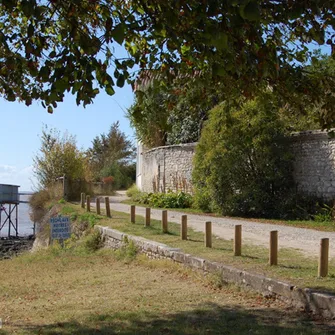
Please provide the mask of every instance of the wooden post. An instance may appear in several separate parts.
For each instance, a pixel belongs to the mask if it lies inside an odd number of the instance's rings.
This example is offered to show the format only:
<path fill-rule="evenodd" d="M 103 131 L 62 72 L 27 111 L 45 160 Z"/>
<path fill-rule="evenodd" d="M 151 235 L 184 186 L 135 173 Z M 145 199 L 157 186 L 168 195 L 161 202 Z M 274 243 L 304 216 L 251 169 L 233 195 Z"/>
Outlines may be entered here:
<path fill-rule="evenodd" d="M 278 263 L 278 231 L 271 231 L 270 234 L 270 241 L 269 260 L 269 264 L 270 266 L 279 264 Z"/>
<path fill-rule="evenodd" d="M 105 201 L 106 215 L 108 218 L 111 218 L 111 214 L 110 207 L 109 197 L 105 197 Z"/>
<path fill-rule="evenodd" d="M 81 193 L 81 207 L 84 208 L 85 208 L 85 193 Z"/>
<path fill-rule="evenodd" d="M 181 239 L 183 240 L 187 240 L 187 215 L 182 215 L 181 220 Z"/>
<path fill-rule="evenodd" d="M 234 256 L 241 256 L 242 238 L 242 226 L 240 225 L 235 225 L 235 230 L 234 247 Z"/>
<path fill-rule="evenodd" d="M 209 221 L 205 223 L 205 246 L 209 248 L 213 247 L 212 246 L 212 223 Z"/>
<path fill-rule="evenodd" d="M 101 214 L 100 205 L 100 199 L 98 196 L 96 199 L 96 211 L 99 216 Z"/>
<path fill-rule="evenodd" d="M 319 257 L 318 274 L 319 277 L 326 277 L 328 274 L 328 268 L 329 248 L 329 238 L 324 238 L 320 240 L 320 253 Z"/>
<path fill-rule="evenodd" d="M 135 223 L 135 205 L 131 205 L 130 208 L 130 219 L 131 223 Z"/>
<path fill-rule="evenodd" d="M 163 233 L 167 233 L 168 231 L 168 227 L 167 214 L 167 210 L 163 210 L 162 213 L 162 229 Z"/>
<path fill-rule="evenodd" d="M 86 208 L 87 212 L 90 212 L 90 197 L 88 194 L 86 197 Z"/>
<path fill-rule="evenodd" d="M 151 208 L 146 208 L 145 215 L 145 226 L 150 226 L 151 220 Z"/>

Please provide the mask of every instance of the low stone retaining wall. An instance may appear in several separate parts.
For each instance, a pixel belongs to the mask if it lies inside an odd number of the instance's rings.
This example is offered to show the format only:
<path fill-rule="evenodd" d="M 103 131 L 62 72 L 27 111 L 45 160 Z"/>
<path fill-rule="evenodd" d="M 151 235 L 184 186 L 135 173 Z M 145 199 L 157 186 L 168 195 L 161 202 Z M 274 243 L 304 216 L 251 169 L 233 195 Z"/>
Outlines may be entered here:
<path fill-rule="evenodd" d="M 0 239 L 0 259 L 7 259 L 17 255 L 32 248 L 34 241 L 34 239 L 30 238 L 20 238 L 18 239 Z"/>
<path fill-rule="evenodd" d="M 146 254 L 149 258 L 169 259 L 173 261 L 207 273 L 218 273 L 224 281 L 254 290 L 264 295 L 281 299 L 299 308 L 303 308 L 307 311 L 320 315 L 327 318 L 335 318 L 335 296 L 330 294 L 313 291 L 312 289 L 302 289 L 289 283 L 284 282 L 260 275 L 247 272 L 216 262 L 211 261 L 190 255 L 183 252 L 177 248 L 172 248 L 164 244 L 148 240 L 141 237 L 129 235 L 107 227 L 96 226 L 102 235 L 105 246 L 114 249 L 118 249 L 125 243 L 125 239 L 134 243 L 140 252 Z"/>

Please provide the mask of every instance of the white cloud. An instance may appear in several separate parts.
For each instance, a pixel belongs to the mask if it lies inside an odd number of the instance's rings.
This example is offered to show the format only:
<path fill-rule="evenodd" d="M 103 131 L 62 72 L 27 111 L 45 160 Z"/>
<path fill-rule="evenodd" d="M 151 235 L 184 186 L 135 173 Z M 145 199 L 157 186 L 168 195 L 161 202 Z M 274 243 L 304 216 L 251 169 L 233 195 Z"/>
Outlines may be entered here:
<path fill-rule="evenodd" d="M 12 173 L 16 171 L 16 167 L 8 165 L 0 165 L 0 175 L 3 174 L 8 174 Z"/>
<path fill-rule="evenodd" d="M 30 191 L 32 190 L 34 185 L 35 179 L 33 176 L 33 167 L 31 166 L 27 166 L 21 169 L 18 168 L 14 166 L 6 165 L 1 165 L 0 163 L 0 184 L 6 184 L 19 185 L 20 187 L 19 191 Z"/>

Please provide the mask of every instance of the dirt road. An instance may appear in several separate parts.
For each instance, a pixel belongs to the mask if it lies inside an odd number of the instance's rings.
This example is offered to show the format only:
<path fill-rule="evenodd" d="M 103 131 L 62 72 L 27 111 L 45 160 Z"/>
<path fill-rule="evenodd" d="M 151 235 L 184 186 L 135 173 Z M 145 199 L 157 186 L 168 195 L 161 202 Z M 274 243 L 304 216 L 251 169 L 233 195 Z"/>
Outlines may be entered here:
<path fill-rule="evenodd" d="M 255 245 L 268 246 L 269 242 L 269 235 L 271 230 L 278 230 L 279 240 L 279 248 L 293 248 L 302 251 L 304 254 L 317 257 L 319 252 L 320 238 L 330 238 L 330 248 L 329 253 L 330 257 L 335 257 L 335 232 L 323 232 L 310 229 L 298 228 L 281 225 L 262 223 L 252 221 L 228 218 L 221 218 L 203 215 L 198 215 L 173 211 L 168 211 L 168 221 L 180 224 L 182 214 L 188 214 L 188 226 L 192 228 L 196 231 L 204 232 L 204 225 L 206 221 L 211 221 L 214 235 L 227 239 L 233 239 L 234 233 L 234 227 L 237 223 L 242 225 L 242 230 L 243 242 Z M 125 204 L 119 203 L 127 198 L 124 191 L 119 191 L 116 196 L 110 196 L 110 200 L 111 210 L 128 213 L 130 213 L 130 206 Z M 151 216 L 154 219 L 161 220 L 161 209 L 152 209 Z M 145 216 L 145 207 L 136 206 L 136 215 Z"/>

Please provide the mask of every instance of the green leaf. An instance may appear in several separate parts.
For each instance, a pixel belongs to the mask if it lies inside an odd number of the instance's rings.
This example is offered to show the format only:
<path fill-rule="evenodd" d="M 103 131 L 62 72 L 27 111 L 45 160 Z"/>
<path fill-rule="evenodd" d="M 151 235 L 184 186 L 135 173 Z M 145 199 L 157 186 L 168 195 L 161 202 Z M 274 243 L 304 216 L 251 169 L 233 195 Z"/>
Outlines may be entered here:
<path fill-rule="evenodd" d="M 108 32 L 111 30 L 113 23 L 112 18 L 108 17 L 110 18 L 107 18 L 105 25 L 105 29 L 107 33 Z"/>
<path fill-rule="evenodd" d="M 224 67 L 218 64 L 214 64 L 212 68 L 213 75 L 221 76 L 225 76 L 226 75 L 226 71 Z"/>
<path fill-rule="evenodd" d="M 55 82 L 55 86 L 57 90 L 62 92 L 66 90 L 68 87 L 69 86 L 68 81 L 67 81 L 63 79 L 59 80 L 58 80 Z"/>
<path fill-rule="evenodd" d="M 50 73 L 49 68 L 47 66 L 43 66 L 40 70 L 39 73 L 39 77 L 41 77 L 42 81 L 46 82 L 48 80 Z"/>
<path fill-rule="evenodd" d="M 117 25 L 112 32 L 111 35 L 114 39 L 115 41 L 121 45 L 122 45 L 123 41 L 124 41 L 125 33 L 125 28 L 123 23 L 121 23 Z"/>
<path fill-rule="evenodd" d="M 243 5 L 240 10 L 240 14 L 242 17 L 243 18 L 250 21 L 259 21 L 261 18 L 259 5 L 255 2 L 250 2 L 244 7 Z"/>
<path fill-rule="evenodd" d="M 8 92 L 7 93 L 7 100 L 11 102 L 14 102 L 16 99 L 15 95 L 12 90 Z"/>
<path fill-rule="evenodd" d="M 105 90 L 107 94 L 111 96 L 115 94 L 115 93 L 114 89 L 110 86 L 108 88 L 107 86 Z"/>
<path fill-rule="evenodd" d="M 22 1 L 21 6 L 21 8 L 23 12 L 26 17 L 30 17 L 32 16 L 34 12 L 34 8 L 33 3 L 32 1 Z"/>
<path fill-rule="evenodd" d="M 28 28 L 28 37 L 32 37 L 34 33 L 34 28 L 32 24 L 30 24 Z"/>
<path fill-rule="evenodd" d="M 182 45 L 181 50 L 182 55 L 184 55 L 188 52 L 190 51 L 190 46 L 186 45 Z"/>
<path fill-rule="evenodd" d="M 56 53 L 57 52 L 54 51 L 50 52 L 49 57 L 49 58 L 53 58 L 56 57 Z"/>
<path fill-rule="evenodd" d="M 117 83 L 116 83 L 118 87 L 122 88 L 124 85 L 125 79 L 124 75 L 120 74 L 118 78 L 117 79 Z"/>
<path fill-rule="evenodd" d="M 303 10 L 302 6 L 299 5 L 295 5 L 297 6 L 291 10 L 292 11 L 288 13 L 289 18 L 292 19 L 296 19 L 300 17 L 301 17 L 302 14 L 304 10 Z"/>
<path fill-rule="evenodd" d="M 47 112 L 51 114 L 53 113 L 53 107 L 49 105 L 47 109 Z"/>
<path fill-rule="evenodd" d="M 227 49 L 228 47 L 228 36 L 227 34 L 223 32 L 219 32 L 213 39 L 212 37 L 211 44 L 219 50 Z"/>

